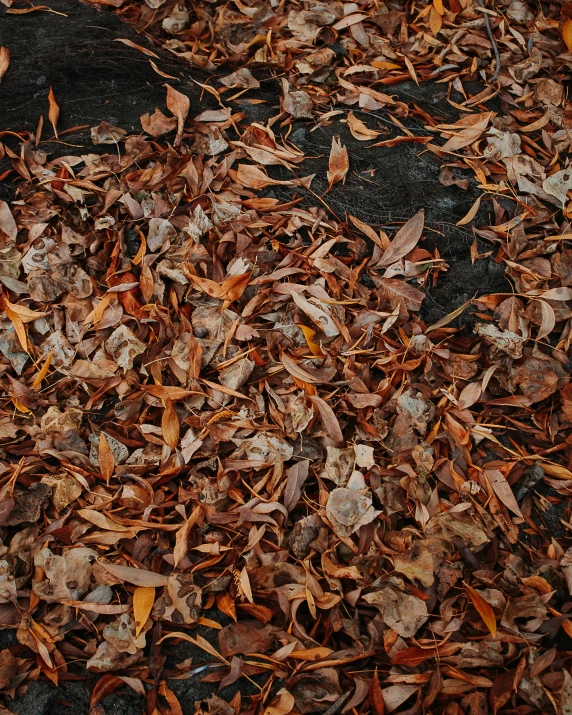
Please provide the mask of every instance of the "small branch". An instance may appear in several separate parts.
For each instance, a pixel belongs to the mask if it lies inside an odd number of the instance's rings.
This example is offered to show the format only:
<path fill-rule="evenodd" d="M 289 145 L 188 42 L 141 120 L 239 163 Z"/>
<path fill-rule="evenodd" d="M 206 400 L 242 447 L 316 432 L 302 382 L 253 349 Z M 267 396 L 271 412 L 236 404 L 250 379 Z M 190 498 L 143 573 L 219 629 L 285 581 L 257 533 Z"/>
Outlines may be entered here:
<path fill-rule="evenodd" d="M 501 64 L 500 55 L 496 41 L 493 34 L 488 13 L 487 12 L 483 12 L 487 33 L 492 44 L 496 62 L 496 68 L 491 81 L 495 82 L 498 77 L 501 68 Z M 483 0 L 477 0 L 478 4 L 481 9 L 485 10 Z"/>

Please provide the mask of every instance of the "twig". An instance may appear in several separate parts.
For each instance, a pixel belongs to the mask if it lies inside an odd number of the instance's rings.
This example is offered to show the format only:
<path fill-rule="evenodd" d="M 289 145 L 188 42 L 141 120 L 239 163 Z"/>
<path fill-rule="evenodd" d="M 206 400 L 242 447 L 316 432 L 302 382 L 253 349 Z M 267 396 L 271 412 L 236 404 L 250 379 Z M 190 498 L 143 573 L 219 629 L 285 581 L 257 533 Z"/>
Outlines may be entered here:
<path fill-rule="evenodd" d="M 496 68 L 491 81 L 496 81 L 501 68 L 501 63 L 499 50 L 491 28 L 490 19 L 487 12 L 483 12 L 483 13 L 488 36 L 492 44 L 495 56 L 496 62 Z M 477 0 L 478 4 L 481 9 L 485 10 L 485 6 L 482 0 Z"/>

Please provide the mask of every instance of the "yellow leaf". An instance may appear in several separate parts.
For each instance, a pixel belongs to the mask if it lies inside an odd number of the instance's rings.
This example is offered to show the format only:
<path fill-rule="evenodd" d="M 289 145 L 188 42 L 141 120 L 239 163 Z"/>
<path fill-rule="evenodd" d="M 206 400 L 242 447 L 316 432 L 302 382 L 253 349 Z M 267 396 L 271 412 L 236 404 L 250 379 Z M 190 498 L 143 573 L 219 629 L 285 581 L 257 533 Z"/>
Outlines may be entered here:
<path fill-rule="evenodd" d="M 28 308 L 27 306 L 19 304 L 13 304 L 7 301 L 6 302 L 6 306 L 12 311 L 17 314 L 24 324 L 35 320 L 45 316 L 49 313 L 45 312 L 34 311 Z"/>
<path fill-rule="evenodd" d="M 568 50 L 572 52 L 572 19 L 570 19 L 565 21 L 562 27 L 562 36 Z"/>
<path fill-rule="evenodd" d="M 13 326 L 20 343 L 25 352 L 27 352 L 27 339 L 24 324 L 21 319 L 19 315 L 10 309 L 11 308 L 6 307 L 6 314 Z"/>
<path fill-rule="evenodd" d="M 436 11 L 442 16 L 444 15 L 445 11 L 443 4 L 443 0 L 433 0 L 433 5 Z"/>
<path fill-rule="evenodd" d="M 56 138 L 58 137 L 57 132 L 57 124 L 60 110 L 58 105 L 56 101 L 55 95 L 52 87 L 50 87 L 48 97 L 49 106 L 48 115 L 49 120 L 53 127 Z"/>
<path fill-rule="evenodd" d="M 144 626 L 150 614 L 154 604 L 155 598 L 155 587 L 137 587 L 134 592 L 133 597 L 133 612 L 136 624 L 136 637 L 138 637 L 140 632 Z"/>
<path fill-rule="evenodd" d="M 468 596 L 484 622 L 493 637 L 496 637 L 497 629 L 496 620 L 493 609 L 487 601 L 474 589 L 470 585 L 465 584 Z"/>
<path fill-rule="evenodd" d="M 108 482 L 113 473 L 115 467 L 115 463 L 113 453 L 103 432 L 101 432 L 100 436 L 98 452 L 98 457 L 100 472 L 103 478 Z"/>
<path fill-rule="evenodd" d="M 429 19 L 429 23 L 432 34 L 436 36 L 441 30 L 442 26 L 442 18 L 438 11 L 432 6 L 430 13 Z"/>
<path fill-rule="evenodd" d="M 171 399 L 167 398 L 165 402 L 165 409 L 162 418 L 162 431 L 164 440 L 171 449 L 175 449 L 178 443 L 179 439 L 180 428 L 179 419 Z"/>
<path fill-rule="evenodd" d="M 53 355 L 52 351 L 50 351 L 43 365 L 38 374 L 34 379 L 31 385 L 31 389 L 37 389 L 40 385 L 43 380 L 47 375 L 50 367 Z"/>
<path fill-rule="evenodd" d="M 307 326 L 300 324 L 296 325 L 302 330 L 308 346 L 312 354 L 317 357 L 323 357 L 323 353 L 320 346 L 313 339 L 317 332 Z"/>
<path fill-rule="evenodd" d="M 31 413 L 32 411 L 15 398 L 13 396 L 12 401 L 16 409 L 21 412 L 26 413 Z"/>

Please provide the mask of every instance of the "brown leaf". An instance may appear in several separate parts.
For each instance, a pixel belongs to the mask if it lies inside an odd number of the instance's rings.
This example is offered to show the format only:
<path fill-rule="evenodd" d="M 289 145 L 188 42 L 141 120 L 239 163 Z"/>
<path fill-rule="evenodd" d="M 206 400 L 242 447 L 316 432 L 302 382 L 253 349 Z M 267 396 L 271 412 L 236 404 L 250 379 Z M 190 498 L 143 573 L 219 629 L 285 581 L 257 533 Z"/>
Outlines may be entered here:
<path fill-rule="evenodd" d="M 415 248 L 422 234 L 424 226 L 424 211 L 421 210 L 405 223 L 403 227 L 397 232 L 390 245 L 384 253 L 377 265 L 380 267 L 388 266 L 402 258 Z"/>
<path fill-rule="evenodd" d="M 329 159 L 327 175 L 330 190 L 334 184 L 344 180 L 349 169 L 349 158 L 347 148 L 341 144 L 339 137 L 334 136 L 332 139 L 332 144 Z"/>
<path fill-rule="evenodd" d="M 17 226 L 8 204 L 4 201 L 0 201 L 0 232 L 4 234 L 12 241 L 16 241 L 18 231 Z"/>
<path fill-rule="evenodd" d="M 102 431 L 99 438 L 98 459 L 100 472 L 103 478 L 108 484 L 115 468 L 115 462 L 113 453 L 105 435 Z"/>
<path fill-rule="evenodd" d="M 49 107 L 48 114 L 48 118 L 53 127 L 56 138 L 58 137 L 57 130 L 57 124 L 59 116 L 60 110 L 56 100 L 54 92 L 52 87 L 50 87 L 48 97 Z"/>
<path fill-rule="evenodd" d="M 165 442 L 171 449 L 175 449 L 179 441 L 180 429 L 179 419 L 171 399 L 167 398 L 165 402 L 165 408 L 162 417 L 162 431 Z"/>
<path fill-rule="evenodd" d="M 323 400 L 319 396 L 310 395 L 309 398 L 316 407 L 318 408 L 322 421 L 330 439 L 334 442 L 335 446 L 341 447 L 344 443 L 343 435 L 338 421 L 331 407 Z"/>
<path fill-rule="evenodd" d="M 385 715 L 385 707 L 377 668 L 376 667 L 370 686 L 368 699 L 375 715 Z"/>

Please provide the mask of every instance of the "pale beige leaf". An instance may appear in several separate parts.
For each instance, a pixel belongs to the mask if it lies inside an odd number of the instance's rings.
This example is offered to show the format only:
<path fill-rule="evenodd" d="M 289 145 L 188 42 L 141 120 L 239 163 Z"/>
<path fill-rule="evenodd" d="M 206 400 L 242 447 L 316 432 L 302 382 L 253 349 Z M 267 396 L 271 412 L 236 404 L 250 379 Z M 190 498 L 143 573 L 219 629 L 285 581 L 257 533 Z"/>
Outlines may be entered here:
<path fill-rule="evenodd" d="M 329 161 L 327 176 L 330 188 L 336 183 L 344 180 L 349 169 L 349 160 L 347 148 L 341 144 L 339 137 L 334 136 L 332 139 L 332 143 Z"/>

